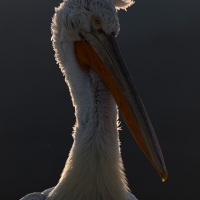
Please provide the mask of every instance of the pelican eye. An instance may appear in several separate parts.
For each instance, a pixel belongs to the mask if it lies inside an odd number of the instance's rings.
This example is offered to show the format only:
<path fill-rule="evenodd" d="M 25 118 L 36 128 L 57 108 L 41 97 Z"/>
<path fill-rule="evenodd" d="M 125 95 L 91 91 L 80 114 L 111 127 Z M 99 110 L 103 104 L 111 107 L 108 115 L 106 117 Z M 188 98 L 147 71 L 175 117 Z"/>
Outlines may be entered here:
<path fill-rule="evenodd" d="M 96 17 L 93 17 L 92 21 L 92 25 L 96 28 L 100 28 L 101 24 L 100 20 Z"/>

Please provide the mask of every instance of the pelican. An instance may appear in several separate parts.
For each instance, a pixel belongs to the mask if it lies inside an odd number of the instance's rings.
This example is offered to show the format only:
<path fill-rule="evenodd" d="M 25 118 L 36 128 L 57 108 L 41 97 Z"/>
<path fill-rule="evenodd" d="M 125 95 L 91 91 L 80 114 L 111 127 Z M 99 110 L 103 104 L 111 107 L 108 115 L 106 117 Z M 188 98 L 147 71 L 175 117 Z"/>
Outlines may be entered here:
<path fill-rule="evenodd" d="M 120 152 L 118 110 L 122 113 L 123 117 L 133 136 L 137 143 L 160 175 L 164 182 L 167 178 L 167 172 L 161 150 L 152 125 L 133 83 L 119 49 L 115 38 L 119 31 L 119 22 L 117 12 L 120 9 L 125 9 L 135 3 L 131 0 L 64 0 L 55 11 L 51 27 L 52 35 L 52 41 L 56 60 L 65 78 L 65 80 L 69 88 L 75 110 L 76 122 L 74 127 L 73 136 L 74 141 L 60 179 L 55 187 L 48 189 L 41 193 L 36 192 L 25 196 L 20 200 L 136 200 L 136 197 L 131 193 L 128 185 Z"/>

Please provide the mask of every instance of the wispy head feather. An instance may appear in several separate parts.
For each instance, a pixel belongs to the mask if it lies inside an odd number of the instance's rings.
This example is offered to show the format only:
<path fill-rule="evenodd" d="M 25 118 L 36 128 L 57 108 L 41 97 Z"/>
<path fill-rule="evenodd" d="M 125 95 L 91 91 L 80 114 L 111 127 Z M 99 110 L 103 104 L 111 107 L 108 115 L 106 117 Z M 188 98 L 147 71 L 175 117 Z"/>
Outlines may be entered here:
<path fill-rule="evenodd" d="M 133 0 L 113 0 L 115 5 L 115 7 L 117 10 L 121 9 L 125 9 L 125 10 L 129 7 L 135 3 L 135 1 Z"/>

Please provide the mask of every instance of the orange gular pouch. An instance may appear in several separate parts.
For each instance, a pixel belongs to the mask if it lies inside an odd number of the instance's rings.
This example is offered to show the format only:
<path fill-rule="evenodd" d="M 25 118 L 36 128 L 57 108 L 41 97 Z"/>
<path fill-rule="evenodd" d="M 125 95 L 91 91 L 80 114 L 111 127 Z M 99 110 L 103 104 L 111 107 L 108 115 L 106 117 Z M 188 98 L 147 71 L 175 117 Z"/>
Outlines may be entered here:
<path fill-rule="evenodd" d="M 164 181 L 167 177 L 167 174 L 158 141 L 153 131 L 149 130 L 148 125 L 150 128 L 151 124 L 150 121 L 141 101 L 135 89 L 134 88 L 134 92 L 130 87 L 131 84 L 125 79 L 130 79 L 124 75 L 123 70 L 123 66 L 120 66 L 120 64 L 113 63 L 113 66 L 107 66 L 102 60 L 93 48 L 87 41 L 82 40 L 74 42 L 75 48 L 75 54 L 78 62 L 82 69 L 87 72 L 91 68 L 99 75 L 111 93 L 114 98 L 117 105 L 123 117 L 133 136 L 137 143 L 148 158 L 152 164 L 161 176 Z M 100 54 L 106 54 L 105 48 L 101 48 Z M 114 58 L 118 57 L 117 54 Z M 115 70 L 114 72 L 111 70 Z"/>

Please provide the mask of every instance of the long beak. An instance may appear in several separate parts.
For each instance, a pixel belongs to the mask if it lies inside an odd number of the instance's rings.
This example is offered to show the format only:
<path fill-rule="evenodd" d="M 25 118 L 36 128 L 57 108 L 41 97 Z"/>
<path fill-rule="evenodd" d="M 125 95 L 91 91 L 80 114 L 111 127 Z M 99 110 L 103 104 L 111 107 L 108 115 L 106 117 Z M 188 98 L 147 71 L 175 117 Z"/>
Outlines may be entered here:
<path fill-rule="evenodd" d="M 114 36 L 109 36 L 101 32 L 101 33 L 93 31 L 92 34 L 85 35 L 85 40 L 75 42 L 75 53 L 79 63 L 81 67 L 86 70 L 90 68 L 94 69 L 102 79 L 114 98 L 122 115 L 134 138 L 143 151 L 162 178 L 162 182 L 166 180 L 168 176 L 164 161 L 160 147 L 156 136 L 154 130 L 147 113 L 139 96 L 133 83 L 121 54 Z"/>

